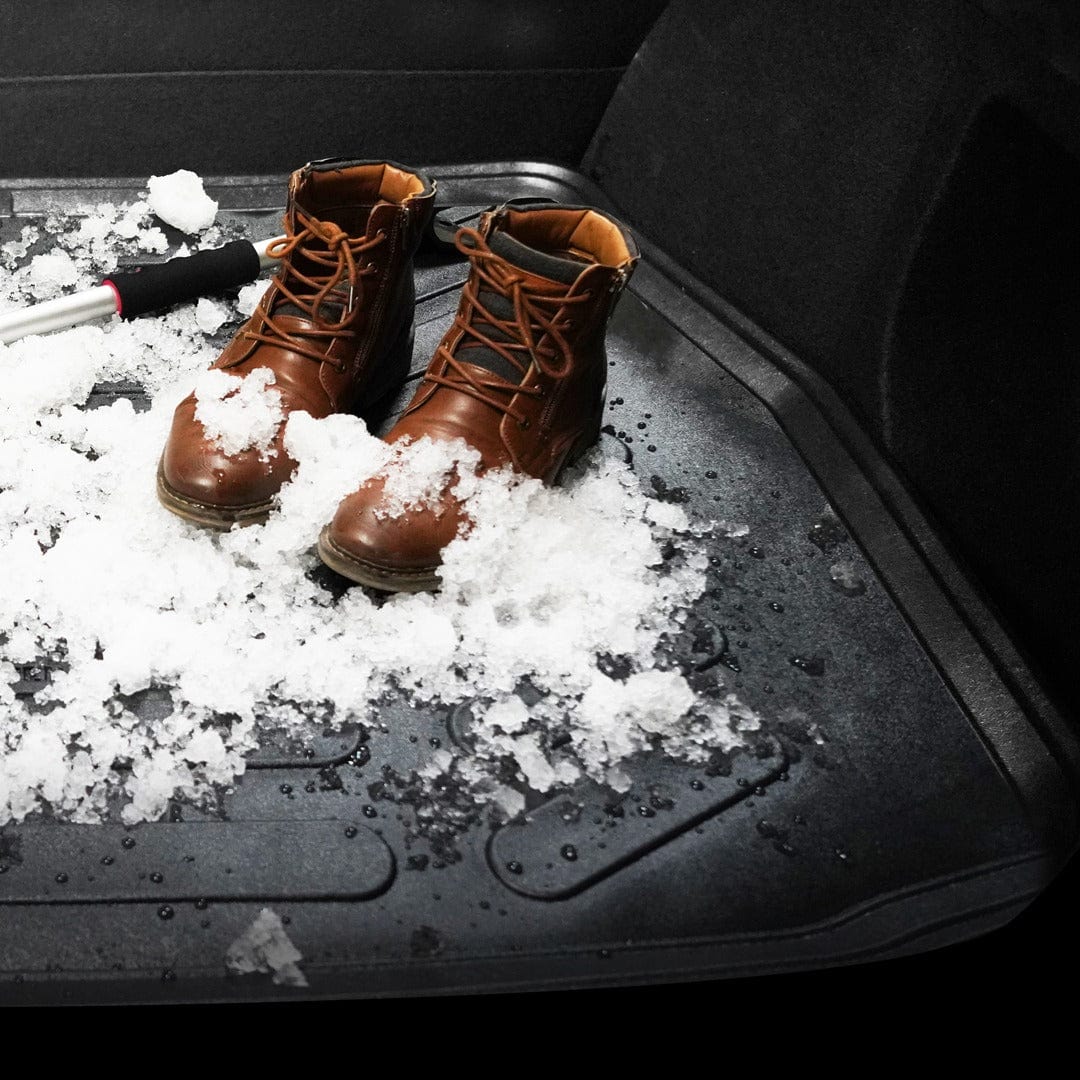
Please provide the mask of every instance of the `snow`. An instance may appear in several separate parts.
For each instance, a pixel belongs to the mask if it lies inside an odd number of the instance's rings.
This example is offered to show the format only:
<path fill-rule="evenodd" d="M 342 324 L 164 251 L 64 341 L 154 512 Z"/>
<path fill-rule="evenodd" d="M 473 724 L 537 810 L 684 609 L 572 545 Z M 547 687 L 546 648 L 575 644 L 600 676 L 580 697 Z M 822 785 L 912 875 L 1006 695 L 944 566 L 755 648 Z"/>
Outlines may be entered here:
<path fill-rule="evenodd" d="M 284 417 L 281 394 L 274 384 L 275 374 L 270 368 L 257 368 L 245 376 L 235 376 L 219 369 L 211 369 L 200 375 L 195 386 L 196 404 L 195 419 L 203 424 L 207 435 L 226 455 L 234 455 L 249 449 L 256 449 L 263 461 L 276 454 L 272 446 Z"/>
<path fill-rule="evenodd" d="M 226 955 L 226 967 L 239 974 L 272 973 L 273 984 L 299 987 L 308 987 L 307 979 L 298 965 L 303 956 L 288 937 L 281 919 L 272 909 L 263 908 L 249 928 L 229 946 Z"/>
<path fill-rule="evenodd" d="M 63 249 L 46 254 L 35 255 L 31 262 L 29 274 L 31 282 L 36 288 L 57 289 L 75 285 L 78 280 L 78 271 L 71 257 Z"/>
<path fill-rule="evenodd" d="M 230 316 L 229 308 L 224 304 L 205 298 L 201 298 L 196 302 L 195 319 L 202 332 L 208 335 L 213 335 L 223 326 Z"/>
<path fill-rule="evenodd" d="M 518 784 L 549 792 L 584 775 L 625 789 L 628 757 L 658 750 L 693 763 L 740 744 L 759 721 L 737 698 L 697 696 L 680 672 L 668 668 L 662 649 L 706 586 L 706 539 L 745 535 L 746 526 L 688 520 L 685 510 L 647 495 L 627 464 L 594 450 L 554 488 L 507 472 L 476 476 L 475 453 L 462 443 L 389 445 L 372 435 L 357 416 L 292 414 L 282 433 L 284 449 L 299 465 L 265 524 L 218 534 L 189 524 L 159 506 L 152 477 L 177 404 L 196 386 L 199 419 L 227 454 L 254 447 L 266 454 L 283 420 L 280 395 L 267 368 L 242 377 L 208 368 L 217 356 L 205 308 L 195 303 L 157 317 L 103 323 L 0 347 L 6 390 L 0 401 L 0 559 L 8 586 L 0 599 L 0 825 L 44 810 L 77 822 L 157 820 L 173 799 L 209 804 L 244 772 L 246 757 L 269 732 L 292 736 L 323 726 L 371 722 L 388 693 L 416 703 L 470 704 L 472 752 L 445 746 L 420 762 L 425 783 L 461 782 L 476 801 L 508 817 L 525 809 Z M 441 592 L 381 598 L 357 587 L 338 596 L 328 588 L 313 543 L 342 498 L 372 476 L 385 475 L 394 513 L 426 501 L 447 481 L 464 501 L 473 526 L 444 551 Z M 118 252 L 135 256 L 158 245 L 147 204 L 102 204 L 77 217 L 52 216 L 40 236 L 30 227 L 0 254 L 12 267 L 0 279 L 0 308 L 70 288 L 71 272 L 60 259 L 33 272 L 33 258 L 65 253 L 80 287 L 112 269 Z M 150 409 L 138 413 L 124 398 L 94 409 L 82 408 L 95 384 L 136 381 L 151 395 Z M 31 697 L 12 693 L 20 667 L 50 659 L 51 679 Z M 629 665 L 625 680 L 603 673 L 599 657 L 618 655 Z M 161 702 L 152 720 L 133 711 L 140 694 Z M 569 730 L 570 742 L 553 749 L 554 735 Z"/>
<path fill-rule="evenodd" d="M 265 282 L 256 281 L 241 288 L 236 302 L 236 306 L 239 313 L 245 316 L 250 316 L 255 310 L 267 287 Z"/>
<path fill-rule="evenodd" d="M 199 233 L 213 225 L 219 204 L 206 195 L 201 178 L 189 170 L 181 169 L 167 176 L 151 176 L 148 182 L 150 210 L 163 221 L 189 234 Z"/>

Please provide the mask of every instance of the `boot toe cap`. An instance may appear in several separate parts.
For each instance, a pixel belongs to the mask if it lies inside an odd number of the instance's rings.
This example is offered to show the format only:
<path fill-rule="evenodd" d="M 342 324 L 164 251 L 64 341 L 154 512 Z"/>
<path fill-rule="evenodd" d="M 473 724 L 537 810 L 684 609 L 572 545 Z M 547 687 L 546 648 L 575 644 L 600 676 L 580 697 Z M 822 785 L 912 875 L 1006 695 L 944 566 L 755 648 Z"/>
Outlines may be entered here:
<path fill-rule="evenodd" d="M 194 403 L 185 401 L 178 409 L 161 458 L 160 477 L 167 492 L 178 499 L 203 507 L 225 511 L 237 511 L 268 505 L 295 468 L 295 463 L 285 453 L 278 439 L 267 456 L 254 449 L 228 455 L 208 439 L 202 424 L 194 419 Z"/>
<path fill-rule="evenodd" d="M 409 510 L 399 515 L 387 513 L 381 481 L 372 481 L 342 501 L 320 540 L 320 553 L 327 564 L 345 576 L 362 584 L 398 591 L 436 587 L 442 549 L 458 535 L 462 518 L 459 506 L 451 500 L 442 500 L 435 506 Z"/>

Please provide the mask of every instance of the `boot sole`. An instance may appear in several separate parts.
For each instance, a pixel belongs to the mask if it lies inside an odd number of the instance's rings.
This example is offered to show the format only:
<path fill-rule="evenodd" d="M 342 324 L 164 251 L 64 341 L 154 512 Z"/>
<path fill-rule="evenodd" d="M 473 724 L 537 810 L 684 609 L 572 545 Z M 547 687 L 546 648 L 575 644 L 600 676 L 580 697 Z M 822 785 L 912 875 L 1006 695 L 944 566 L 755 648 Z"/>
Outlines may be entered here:
<path fill-rule="evenodd" d="M 157 468 L 157 495 L 160 502 L 166 509 L 191 523 L 221 531 L 228 531 L 235 525 L 246 526 L 265 523 L 274 505 L 273 500 L 237 507 L 224 507 L 192 500 L 171 487 L 164 478 L 162 459 Z M 355 413 L 361 416 L 370 427 L 378 422 L 378 411 L 389 407 L 408 374 L 414 346 L 415 325 L 410 321 L 390 346 L 378 367 L 389 372 L 378 385 L 372 385 L 372 399 Z"/>
<path fill-rule="evenodd" d="M 320 533 L 317 549 L 320 559 L 335 572 L 357 584 L 384 592 L 406 592 L 439 591 L 441 584 L 438 565 L 410 570 L 400 570 L 360 559 L 336 545 L 330 537 L 329 524 Z M 557 482 L 563 471 L 578 461 L 599 439 L 603 409 L 603 404 L 595 420 L 574 445 L 559 468 L 553 482 Z"/>
<path fill-rule="evenodd" d="M 427 591 L 438 591 L 441 585 L 438 566 L 420 568 L 415 570 L 397 570 L 360 559 L 336 545 L 329 535 L 330 527 L 326 525 L 320 533 L 317 549 L 320 559 L 333 570 L 354 583 L 381 591 L 413 593 Z"/>
<path fill-rule="evenodd" d="M 157 473 L 157 495 L 160 503 L 168 510 L 191 523 L 221 531 L 228 531 L 235 525 L 246 526 L 265 522 L 273 506 L 273 500 L 240 507 L 221 507 L 192 500 L 173 489 L 166 481 L 163 474 L 163 462 L 159 462 Z"/>

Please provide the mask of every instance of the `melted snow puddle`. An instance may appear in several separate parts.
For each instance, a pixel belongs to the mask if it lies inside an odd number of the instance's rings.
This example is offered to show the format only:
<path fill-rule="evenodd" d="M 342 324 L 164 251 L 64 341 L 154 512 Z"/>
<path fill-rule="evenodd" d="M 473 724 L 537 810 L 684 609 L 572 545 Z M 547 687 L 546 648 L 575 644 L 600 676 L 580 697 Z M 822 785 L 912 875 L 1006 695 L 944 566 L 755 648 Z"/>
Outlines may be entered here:
<path fill-rule="evenodd" d="M 679 633 L 706 580 L 705 537 L 727 527 L 691 524 L 680 507 L 646 496 L 628 466 L 595 453 L 558 489 L 521 477 L 471 475 L 469 448 L 420 442 L 392 450 L 352 417 L 292 417 L 285 432 L 286 448 L 300 466 L 267 524 L 223 534 L 200 530 L 162 509 L 155 496 L 154 473 L 174 409 L 218 353 L 204 329 L 221 324 L 192 304 L 162 317 L 90 327 L 0 347 L 7 391 L 0 403 L 0 731 L 0 825 L 43 809 L 78 822 L 102 821 L 116 812 L 127 824 L 160 817 L 174 798 L 205 802 L 243 773 L 247 755 L 268 732 L 300 735 L 319 725 L 369 722 L 388 692 L 420 702 L 471 703 L 473 752 L 438 750 L 418 778 L 436 786 L 451 773 L 472 802 L 506 815 L 521 809 L 520 782 L 542 793 L 587 775 L 623 791 L 630 783 L 619 764 L 647 748 L 698 763 L 738 745 L 759 720 L 733 697 L 698 696 L 677 670 L 666 670 L 660 646 Z M 430 497 L 435 479 L 458 468 L 476 525 L 445 552 L 441 593 L 376 597 L 356 587 L 339 596 L 328 589 L 312 543 L 340 500 L 367 477 L 385 469 L 402 508 Z M 118 208 L 105 204 L 83 219 L 49 219 L 54 247 L 2 279 L 0 309 L 95 283 L 119 247 L 162 250 L 146 204 Z M 253 379 L 251 388 L 203 387 L 215 434 L 248 445 L 265 444 L 281 420 L 270 381 Z M 81 407 L 96 383 L 137 381 L 152 395 L 151 408 L 138 413 L 126 399 L 92 411 Z M 19 670 L 44 655 L 59 663 L 51 680 L 28 700 L 13 693 Z M 160 719 L 142 719 L 128 708 L 133 694 L 166 690 L 171 704 Z M 22 263 L 41 239 L 30 229 L 0 250 L 0 260 Z M 621 678 L 605 673 L 604 657 L 620 657 Z M 252 304 L 250 287 L 241 293 L 240 307 Z"/>

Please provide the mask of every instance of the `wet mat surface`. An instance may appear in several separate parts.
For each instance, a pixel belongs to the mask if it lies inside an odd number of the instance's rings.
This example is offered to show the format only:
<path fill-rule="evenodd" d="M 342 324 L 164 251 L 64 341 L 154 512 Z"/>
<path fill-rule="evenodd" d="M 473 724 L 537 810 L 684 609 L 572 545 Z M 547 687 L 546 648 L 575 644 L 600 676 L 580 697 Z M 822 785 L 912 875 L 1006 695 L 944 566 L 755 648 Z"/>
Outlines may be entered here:
<path fill-rule="evenodd" d="M 589 981 L 723 970 L 725 960 L 704 945 L 756 937 L 767 942 L 890 894 L 986 866 L 1024 866 L 1042 850 L 1006 781 L 813 476 L 768 409 L 724 369 L 725 354 L 747 346 L 717 323 L 708 350 L 681 327 L 689 299 L 645 259 L 612 321 L 605 453 L 626 456 L 643 485 L 701 518 L 746 524 L 746 535 L 713 542 L 708 591 L 692 613 L 675 659 L 696 689 L 729 688 L 764 718 L 765 728 L 747 747 L 698 768 L 643 754 L 627 765 L 633 788 L 620 797 L 585 781 L 553 798 L 523 789 L 526 811 L 495 831 L 451 791 L 434 807 L 410 778 L 445 743 L 468 749 L 468 710 L 420 710 L 392 701 L 366 730 L 314 730 L 297 744 L 262 746 L 216 818 L 177 805 L 168 821 L 131 828 L 34 823 L 0 829 L 0 984 L 17 1000 L 28 986 L 56 984 L 79 997 L 81 980 L 108 974 L 125 997 L 130 977 L 147 978 L 164 997 L 281 994 L 263 977 L 225 978 L 224 951 L 267 901 L 286 917 L 313 992 L 529 983 L 531 979 Z M 422 371 L 455 309 L 464 265 L 429 255 L 418 265 L 415 373 Z M 548 179 L 503 177 L 446 182 L 463 204 L 527 193 L 573 196 Z M 274 232 L 272 212 L 227 214 L 257 236 Z M 28 695 L 49 676 L 46 663 L 25 667 L 17 691 Z M 240 206 L 275 197 L 273 185 L 252 185 L 235 197 Z M 133 386 L 101 386 L 89 404 L 139 394 Z M 654 958 L 681 944 L 701 945 L 666 962 Z M 769 962 L 783 967 L 784 945 L 767 944 Z M 34 192 L 41 206 L 64 204 L 56 192 Z M 1034 888 L 1026 878 L 993 900 Z"/>

